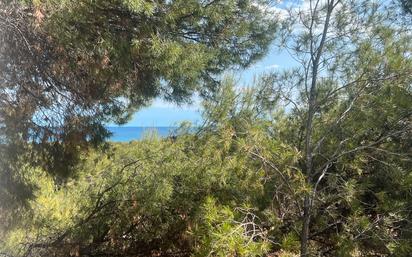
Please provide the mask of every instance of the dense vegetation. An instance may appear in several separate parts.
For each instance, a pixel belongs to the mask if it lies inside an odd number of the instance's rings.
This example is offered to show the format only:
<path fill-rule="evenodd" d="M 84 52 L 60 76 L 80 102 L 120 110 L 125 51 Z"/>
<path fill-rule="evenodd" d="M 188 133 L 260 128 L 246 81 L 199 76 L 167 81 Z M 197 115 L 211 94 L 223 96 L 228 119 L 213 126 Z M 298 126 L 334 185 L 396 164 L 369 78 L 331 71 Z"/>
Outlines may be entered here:
<path fill-rule="evenodd" d="M 17 71 L 15 78 L 7 73 L 0 76 L 4 110 L 0 115 L 2 126 L 2 178 L 13 178 L 1 181 L 0 255 L 17 257 L 64 256 L 302 256 L 387 256 L 406 257 L 412 254 L 412 44 L 409 20 L 402 8 L 405 3 L 340 0 L 310 1 L 285 9 L 264 8 L 265 1 L 108 1 L 52 1 L 6 5 L 2 10 L 41 12 L 33 16 L 41 20 L 30 24 L 51 34 L 42 39 L 55 40 L 58 47 L 46 44 L 64 57 L 46 58 L 67 73 L 68 85 L 90 96 L 87 103 L 75 98 L 68 101 L 77 114 L 62 112 L 70 119 L 100 126 L 108 119 L 118 118 L 137 108 L 156 95 L 182 102 L 194 91 L 204 95 L 203 108 L 204 125 L 194 131 L 190 124 L 182 124 L 175 137 L 162 138 L 150 133 L 143 140 L 127 143 L 98 143 L 104 139 L 104 130 L 88 130 L 76 123 L 64 123 L 61 127 L 42 121 L 53 129 L 43 141 L 24 136 L 24 130 L 33 131 L 38 108 L 52 111 L 60 99 L 31 88 L 47 86 L 42 80 L 34 85 L 30 79 L 15 82 L 40 70 Z M 260 75 L 250 87 L 242 87 L 231 76 L 217 76 L 228 67 L 248 65 L 264 53 L 274 35 L 278 49 L 287 49 L 297 66 Z M 78 104 L 93 108 L 112 101 L 129 106 L 100 114 L 73 107 Z M 43 165 L 56 156 L 62 158 L 61 169 L 71 168 L 62 181 L 58 166 Z M 133 70 L 127 58 L 143 60 L 149 70 Z M 132 52 L 134 31 L 142 38 L 142 52 Z M 76 157 L 71 159 L 51 147 L 72 147 Z M 33 98 L 36 94 L 49 99 L 44 106 Z M 31 125 L 14 124 L 18 112 L 29 117 L 17 120 Z M 124 79 L 124 84 L 113 91 L 110 83 Z M 122 28 L 131 30 L 123 35 L 116 22 L 123 17 Z M 66 131 L 66 124 L 74 124 L 80 131 Z M 181 39 L 178 30 L 190 37 L 197 30 L 195 38 Z M 10 63 L 30 65 L 18 57 Z M 89 131 L 97 132 L 101 140 L 94 140 Z M 106 57 L 117 65 L 100 63 Z M 82 61 L 76 64 L 71 63 L 72 55 Z M 66 26 L 76 26 L 75 30 L 68 34 Z M 8 36 L 2 42 L 13 42 L 14 36 Z M 83 140 L 70 138 L 79 132 Z M 104 41 L 95 41 L 95 35 L 101 35 Z M 15 103 L 7 105 L 18 91 Z M 2 64 L 6 69 L 13 66 L 6 61 Z M 39 46 L 38 55 L 47 51 Z M 24 109 L 27 100 L 32 108 Z M 121 35 L 132 41 L 125 43 Z"/>
<path fill-rule="evenodd" d="M 24 158 L 54 174 L 57 180 L 64 181 L 72 172 L 73 165 L 79 158 L 79 150 L 98 145 L 109 135 L 103 125 L 108 122 L 125 123 L 136 110 L 148 104 L 155 96 L 180 103 L 190 100 L 190 96 L 196 92 L 206 97 L 218 88 L 218 75 L 226 69 L 246 67 L 265 53 L 273 37 L 277 23 L 255 4 L 266 6 L 268 0 L 250 1 L 200 1 L 196 0 L 160 1 L 128 0 L 75 0 L 13 1 L 1 0 L 0 5 L 0 123 L 0 134 L 2 146 L 0 150 L 0 193 L 1 205 L 9 205 L 20 199 L 29 199 L 32 190 L 23 183 L 24 175 L 20 173 L 19 159 Z M 24 156 L 31 151 L 33 156 Z"/>

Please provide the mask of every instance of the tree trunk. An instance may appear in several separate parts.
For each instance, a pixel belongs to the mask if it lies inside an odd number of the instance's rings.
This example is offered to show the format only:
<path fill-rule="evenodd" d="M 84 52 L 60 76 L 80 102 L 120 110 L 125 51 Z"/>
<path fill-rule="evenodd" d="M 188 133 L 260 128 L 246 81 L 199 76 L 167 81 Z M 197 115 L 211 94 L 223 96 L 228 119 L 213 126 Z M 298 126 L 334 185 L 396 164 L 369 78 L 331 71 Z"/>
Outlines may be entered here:
<path fill-rule="evenodd" d="M 327 11 L 321 39 L 319 45 L 314 52 L 313 47 L 314 41 L 313 37 L 312 24 L 310 29 L 311 41 L 312 39 L 311 45 L 312 75 L 308 103 L 308 110 L 306 123 L 305 146 L 306 176 L 308 185 L 312 184 L 313 170 L 313 148 L 312 143 L 313 121 L 317 106 L 317 82 L 319 66 L 328 31 L 331 15 L 335 5 L 334 0 L 330 0 L 327 4 Z M 312 202 L 313 201 L 311 192 L 307 192 L 304 198 L 303 215 L 302 219 L 303 223 L 300 238 L 301 249 L 300 257 L 309 257 L 308 247 L 310 230 L 310 225 Z M 317 11 L 311 11 L 312 15 Z M 316 5 L 318 7 L 319 0 Z M 315 20 L 315 17 L 311 18 Z"/>
<path fill-rule="evenodd" d="M 304 201 L 303 212 L 304 210 L 303 217 L 303 224 L 301 234 L 301 257 L 307 257 L 308 255 L 308 248 L 309 234 L 310 214 L 310 195 L 306 195 Z"/>

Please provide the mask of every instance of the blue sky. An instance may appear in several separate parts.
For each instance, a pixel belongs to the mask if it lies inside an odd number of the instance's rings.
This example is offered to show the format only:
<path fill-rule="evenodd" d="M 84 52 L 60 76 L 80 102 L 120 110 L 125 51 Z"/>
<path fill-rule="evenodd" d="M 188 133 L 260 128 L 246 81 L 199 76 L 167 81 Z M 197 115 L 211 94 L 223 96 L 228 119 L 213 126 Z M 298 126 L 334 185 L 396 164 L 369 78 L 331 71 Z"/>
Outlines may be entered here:
<path fill-rule="evenodd" d="M 194 104 L 190 105 L 179 106 L 156 99 L 151 106 L 144 108 L 137 112 L 129 122 L 123 126 L 153 127 L 176 126 L 183 121 L 189 121 L 195 124 L 201 123 L 200 105 L 198 101 L 194 101 Z M 238 80 L 241 86 L 251 86 L 254 76 L 277 69 L 282 69 L 290 67 L 294 65 L 294 60 L 289 56 L 287 52 L 278 52 L 273 45 L 265 57 L 247 69 L 236 73 L 234 75 Z"/>
<path fill-rule="evenodd" d="M 163 101 L 159 99 L 155 99 L 152 105 L 142 109 L 136 113 L 133 117 L 125 126 L 153 127 L 176 126 L 181 122 L 188 121 L 198 125 L 201 121 L 200 105 L 199 100 L 195 100 L 194 104 L 182 106 L 181 107 Z M 240 86 L 251 86 L 254 77 L 260 74 L 278 69 L 290 68 L 296 64 L 286 51 L 279 52 L 273 44 L 267 55 L 262 59 L 247 69 L 236 73 L 233 75 L 238 79 Z M 280 11 L 279 16 L 282 12 L 282 9 L 286 7 L 288 3 L 302 2 L 290 0 L 288 1 L 279 1 L 276 10 Z"/>
<path fill-rule="evenodd" d="M 144 108 L 134 114 L 133 118 L 126 124 L 123 126 L 149 127 L 163 127 L 178 126 L 181 122 L 185 121 L 189 121 L 194 124 L 199 123 L 201 119 L 199 110 L 199 106 L 194 105 L 190 106 L 180 107 L 168 104 L 158 100 L 152 106 Z"/>

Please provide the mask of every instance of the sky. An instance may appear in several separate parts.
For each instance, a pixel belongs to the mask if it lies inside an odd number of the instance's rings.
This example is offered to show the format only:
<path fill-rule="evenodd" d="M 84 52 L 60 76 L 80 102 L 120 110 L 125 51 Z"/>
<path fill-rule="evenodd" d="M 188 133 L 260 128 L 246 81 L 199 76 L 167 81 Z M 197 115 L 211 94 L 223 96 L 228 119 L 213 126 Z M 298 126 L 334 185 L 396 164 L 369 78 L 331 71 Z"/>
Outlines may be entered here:
<path fill-rule="evenodd" d="M 199 100 L 195 99 L 193 104 L 189 105 L 179 106 L 166 102 L 160 99 L 155 99 L 151 105 L 136 112 L 131 120 L 123 126 L 138 127 L 164 127 L 177 126 L 184 121 L 189 121 L 195 125 L 201 123 L 201 106 Z M 251 86 L 254 77 L 260 74 L 278 69 L 284 69 L 294 65 L 294 60 L 289 56 L 287 52 L 278 52 L 273 45 L 269 52 L 264 58 L 257 62 L 247 69 L 234 74 L 235 78 L 239 81 L 240 86 Z"/>
<path fill-rule="evenodd" d="M 164 127 L 177 126 L 184 121 L 189 121 L 195 125 L 201 123 L 201 107 L 199 99 L 194 99 L 194 103 L 190 105 L 178 106 L 164 101 L 160 99 L 155 99 L 151 105 L 136 112 L 131 120 L 123 126 L 136 127 Z M 247 69 L 234 74 L 235 78 L 239 81 L 240 86 L 252 86 L 253 78 L 260 74 L 278 69 L 285 69 L 294 66 L 295 62 L 286 51 L 279 52 L 276 47 L 272 45 L 266 56 Z"/>

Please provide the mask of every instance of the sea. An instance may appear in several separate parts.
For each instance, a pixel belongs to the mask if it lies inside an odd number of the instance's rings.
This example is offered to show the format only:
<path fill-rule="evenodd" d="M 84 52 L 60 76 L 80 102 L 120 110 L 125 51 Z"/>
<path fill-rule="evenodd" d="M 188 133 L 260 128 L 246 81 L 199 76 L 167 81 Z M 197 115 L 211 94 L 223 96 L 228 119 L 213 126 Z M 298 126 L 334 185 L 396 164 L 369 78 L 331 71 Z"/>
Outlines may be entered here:
<path fill-rule="evenodd" d="M 106 127 L 112 134 L 108 141 L 117 142 L 127 142 L 135 140 L 139 140 L 146 136 L 150 135 L 154 133 L 161 137 L 166 137 L 172 135 L 177 131 L 177 127 L 130 127 L 126 126 L 122 127 Z"/>

